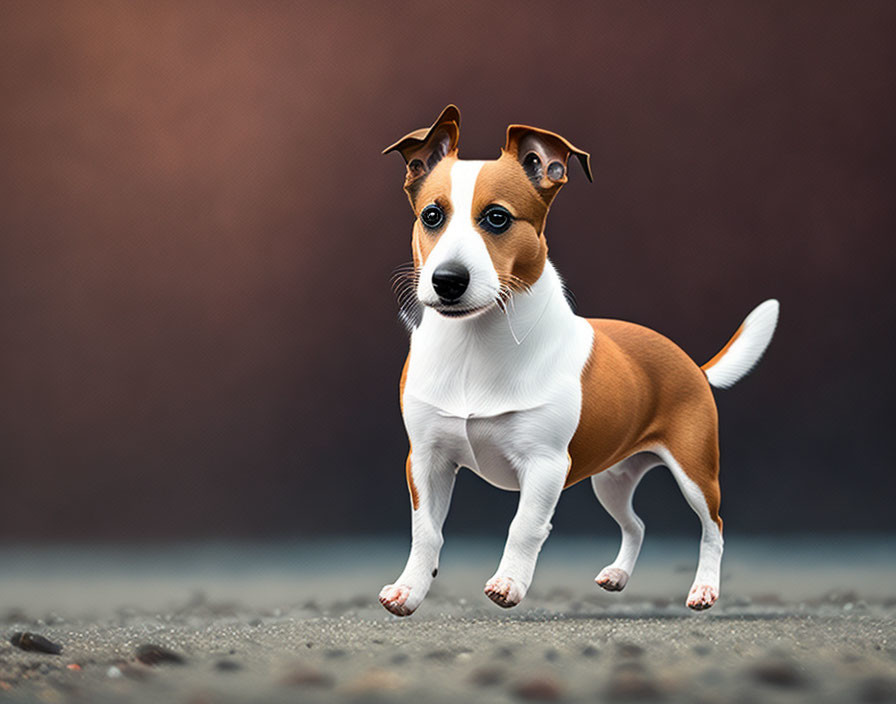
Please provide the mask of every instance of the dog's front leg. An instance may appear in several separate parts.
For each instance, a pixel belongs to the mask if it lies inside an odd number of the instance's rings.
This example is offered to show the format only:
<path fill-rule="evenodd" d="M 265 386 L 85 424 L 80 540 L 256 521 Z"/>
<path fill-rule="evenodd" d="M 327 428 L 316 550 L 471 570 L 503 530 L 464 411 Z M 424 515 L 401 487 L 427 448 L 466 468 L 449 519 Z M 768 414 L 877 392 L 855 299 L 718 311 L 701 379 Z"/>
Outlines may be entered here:
<path fill-rule="evenodd" d="M 568 468 L 568 457 L 565 452 L 545 455 L 526 459 L 518 469 L 520 485 L 520 499 L 517 512 L 510 526 L 503 556 L 496 573 L 485 585 L 485 594 L 498 605 L 507 608 L 517 605 L 524 597 L 532 581 L 538 554 L 551 529 L 551 520 L 558 500 L 564 486 Z"/>
<path fill-rule="evenodd" d="M 407 616 L 414 612 L 426 595 L 438 571 L 439 554 L 443 543 L 442 527 L 448 512 L 456 475 L 457 468 L 455 464 L 427 453 L 414 451 L 408 459 L 407 477 L 412 501 L 412 546 L 405 569 L 393 584 L 387 585 L 380 591 L 379 600 L 388 611 L 399 616 Z"/>

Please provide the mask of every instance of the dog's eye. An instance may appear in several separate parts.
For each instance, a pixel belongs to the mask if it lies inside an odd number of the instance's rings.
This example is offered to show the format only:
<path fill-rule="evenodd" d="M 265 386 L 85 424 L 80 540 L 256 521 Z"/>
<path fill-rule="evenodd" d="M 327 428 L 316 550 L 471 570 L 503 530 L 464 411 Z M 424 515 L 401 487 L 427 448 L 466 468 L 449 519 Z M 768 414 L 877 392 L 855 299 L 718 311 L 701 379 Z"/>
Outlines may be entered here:
<path fill-rule="evenodd" d="M 480 219 L 480 225 L 485 229 L 493 234 L 500 234 L 506 231 L 512 223 L 512 217 L 508 210 L 499 205 L 493 205 L 486 209 L 483 213 Z"/>
<path fill-rule="evenodd" d="M 433 204 L 426 207 L 421 211 L 420 216 L 421 221 L 426 228 L 433 230 L 441 226 L 445 218 L 444 211 L 437 205 Z"/>

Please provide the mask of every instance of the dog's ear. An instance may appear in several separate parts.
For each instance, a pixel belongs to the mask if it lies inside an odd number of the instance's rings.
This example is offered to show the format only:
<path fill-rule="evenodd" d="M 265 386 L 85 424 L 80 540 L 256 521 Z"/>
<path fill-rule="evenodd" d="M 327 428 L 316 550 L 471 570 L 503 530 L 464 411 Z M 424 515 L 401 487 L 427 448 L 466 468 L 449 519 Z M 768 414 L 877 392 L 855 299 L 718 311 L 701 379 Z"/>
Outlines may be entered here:
<path fill-rule="evenodd" d="M 574 146 L 562 136 L 549 131 L 523 125 L 510 125 L 507 130 L 506 144 L 503 150 L 519 162 L 529 179 L 549 204 L 561 186 L 567 182 L 568 163 L 570 155 L 574 155 L 580 163 L 589 181 L 593 181 L 590 165 L 590 155 Z"/>
<path fill-rule="evenodd" d="M 392 151 L 399 151 L 407 164 L 406 189 L 430 172 L 442 158 L 457 151 L 459 136 L 460 114 L 458 108 L 452 104 L 444 109 L 431 127 L 419 129 L 405 136 L 384 150 L 383 155 Z"/>

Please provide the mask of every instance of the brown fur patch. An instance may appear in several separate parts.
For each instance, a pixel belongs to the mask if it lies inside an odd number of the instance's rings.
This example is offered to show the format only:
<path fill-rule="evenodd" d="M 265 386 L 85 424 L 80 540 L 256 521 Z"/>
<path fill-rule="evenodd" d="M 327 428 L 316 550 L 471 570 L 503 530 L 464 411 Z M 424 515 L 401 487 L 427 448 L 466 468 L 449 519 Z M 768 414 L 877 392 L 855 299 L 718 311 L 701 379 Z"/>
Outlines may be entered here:
<path fill-rule="evenodd" d="M 409 197 L 413 197 L 424 181 L 440 160 L 449 155 L 456 156 L 459 137 L 460 113 L 456 106 L 449 104 L 442 112 L 431 127 L 415 130 L 388 147 L 383 151 L 383 155 L 394 150 L 400 152 L 407 166 L 405 189 Z"/>
<path fill-rule="evenodd" d="M 568 486 L 600 472 L 631 455 L 658 445 L 667 447 L 685 472 L 703 491 L 711 517 L 722 527 L 718 513 L 720 500 L 718 480 L 719 460 L 717 411 L 710 387 L 705 377 L 687 354 L 672 342 L 655 331 L 624 321 L 593 319 L 588 321 L 594 330 L 594 341 L 591 356 L 582 374 L 583 398 L 580 422 L 569 448 L 572 465 L 566 481 Z"/>
<path fill-rule="evenodd" d="M 411 458 L 412 450 L 410 450 L 406 461 L 406 479 L 412 503 L 413 510 L 416 511 L 419 507 L 419 498 L 416 486 L 413 478 L 412 469 L 412 462 Z"/>
<path fill-rule="evenodd" d="M 409 447 L 409 451 L 406 463 L 406 479 L 412 503 L 413 510 L 417 510 L 419 506 L 419 498 L 416 486 L 413 478 L 411 457 L 412 453 L 412 447 Z M 399 398 L 400 408 L 403 413 L 403 398 L 404 392 L 410 360 L 410 352 L 407 357 L 401 373 L 399 389 Z"/>
<path fill-rule="evenodd" d="M 547 255 L 547 245 L 543 230 L 548 208 L 518 162 L 510 154 L 504 153 L 499 159 L 485 163 L 477 176 L 474 192 L 471 217 L 475 226 L 486 206 L 496 204 L 505 207 L 514 218 L 514 222 L 506 232 L 496 235 L 484 230 L 480 231 L 500 281 L 512 288 L 520 289 L 533 285 L 541 275 Z"/>
<path fill-rule="evenodd" d="M 408 193 L 410 203 L 415 216 L 415 220 L 412 232 L 412 247 L 414 264 L 417 269 L 423 266 L 429 254 L 435 246 L 440 235 L 447 226 L 448 220 L 453 216 L 451 198 L 451 168 L 457 160 L 456 156 L 450 155 L 441 160 L 433 170 L 422 182 L 419 188 L 412 193 Z M 438 204 L 445 212 L 446 220 L 440 229 L 434 233 L 427 230 L 422 224 L 419 218 L 420 213 L 424 207 L 434 203 Z"/>

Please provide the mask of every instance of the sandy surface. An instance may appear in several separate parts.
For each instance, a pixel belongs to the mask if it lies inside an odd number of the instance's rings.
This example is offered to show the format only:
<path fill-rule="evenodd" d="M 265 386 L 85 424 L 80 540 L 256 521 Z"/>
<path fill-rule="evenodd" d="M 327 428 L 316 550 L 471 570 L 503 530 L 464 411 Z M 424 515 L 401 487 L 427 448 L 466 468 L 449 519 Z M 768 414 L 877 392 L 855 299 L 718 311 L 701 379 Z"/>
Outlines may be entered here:
<path fill-rule="evenodd" d="M 501 554 L 499 540 L 449 540 L 434 591 L 415 615 L 402 619 L 388 615 L 375 601 L 380 587 L 400 572 L 407 548 L 403 541 L 328 542 L 266 545 L 190 545 L 152 549 L 0 548 L 0 701 L 92 702 L 497 701 L 896 702 L 896 550 L 889 538 L 756 540 L 728 537 L 721 603 L 706 613 L 692 613 L 682 605 L 695 568 L 696 541 L 650 540 L 628 589 L 620 595 L 601 592 L 591 581 L 601 566 L 613 558 L 616 541 L 552 539 L 546 544 L 531 593 L 520 607 L 506 611 L 492 605 L 480 591 Z M 24 652 L 8 642 L 16 631 L 39 633 L 64 647 L 61 655 Z M 140 664 L 135 653 L 144 645 L 160 645 L 185 659 L 183 663 Z"/>

